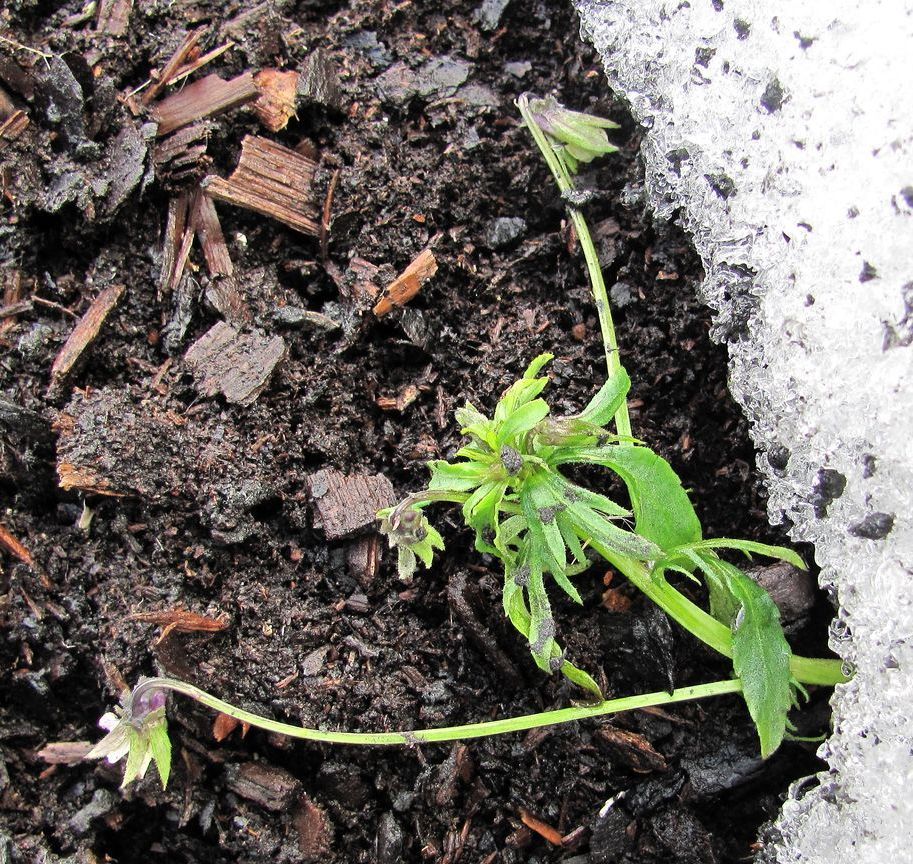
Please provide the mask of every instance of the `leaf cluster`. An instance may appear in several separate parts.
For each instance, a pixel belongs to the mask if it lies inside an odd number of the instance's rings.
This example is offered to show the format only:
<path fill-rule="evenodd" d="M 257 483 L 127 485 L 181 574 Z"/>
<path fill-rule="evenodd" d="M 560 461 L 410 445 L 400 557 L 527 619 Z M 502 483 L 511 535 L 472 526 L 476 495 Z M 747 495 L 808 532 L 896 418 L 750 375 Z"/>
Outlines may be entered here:
<path fill-rule="evenodd" d="M 623 369 L 606 382 L 580 414 L 554 419 L 542 394 L 549 380 L 540 374 L 552 355 L 542 354 L 502 396 L 490 418 L 470 403 L 455 413 L 467 442 L 452 461 L 430 461 L 431 478 L 427 490 L 382 513 L 382 529 L 399 552 L 400 575 L 411 577 L 418 558 L 427 567 L 444 544 L 421 510 L 431 500 L 460 501 L 465 522 L 475 533 L 475 548 L 500 560 L 504 573 L 502 601 L 505 615 L 527 641 L 534 661 L 545 673 L 559 672 L 600 699 L 602 694 L 592 677 L 567 659 L 558 640 L 549 597 L 549 586 L 556 586 L 579 605 L 583 602 L 573 579 L 589 567 L 588 548 L 593 550 L 623 570 L 634 562 L 646 567 L 654 580 L 663 581 L 670 570 L 697 580 L 701 576 L 709 589 L 712 615 L 732 629 L 734 674 L 742 680 L 744 696 L 758 729 L 764 756 L 774 751 L 782 739 L 794 695 L 789 669 L 790 651 L 782 632 L 778 612 L 766 592 L 739 569 L 718 556 L 716 549 L 725 548 L 782 558 L 802 567 L 802 561 L 789 550 L 738 540 L 704 541 L 697 515 L 677 475 L 666 461 L 636 440 L 613 435 L 605 429 L 626 395 L 631 382 Z M 623 480 L 630 502 L 627 506 L 571 481 L 561 470 L 571 464 L 602 466 Z"/>

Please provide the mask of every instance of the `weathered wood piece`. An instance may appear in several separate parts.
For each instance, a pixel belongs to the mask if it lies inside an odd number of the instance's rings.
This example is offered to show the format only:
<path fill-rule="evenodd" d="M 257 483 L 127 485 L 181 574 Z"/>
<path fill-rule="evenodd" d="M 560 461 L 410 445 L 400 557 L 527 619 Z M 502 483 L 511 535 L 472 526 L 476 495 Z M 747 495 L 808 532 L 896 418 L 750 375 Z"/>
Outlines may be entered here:
<path fill-rule="evenodd" d="M 192 241 L 193 233 L 188 224 L 191 193 L 186 192 L 175 196 L 169 200 L 163 248 L 162 265 L 159 280 L 159 298 L 172 293 L 179 282 L 183 273 L 190 247 L 187 237 Z"/>
<path fill-rule="evenodd" d="M 157 75 L 141 97 L 142 104 L 149 105 L 174 78 L 178 71 L 186 62 L 204 34 L 206 29 L 201 27 L 187 34 L 161 72 Z"/>
<path fill-rule="evenodd" d="M 128 30 L 130 17 L 133 7 L 133 0 L 100 0 L 96 22 L 96 30 L 115 36 L 123 36 Z"/>
<path fill-rule="evenodd" d="M 18 539 L 13 536 L 5 526 L 0 523 L 0 548 L 4 549 L 23 563 L 30 567 L 33 566 L 33 560 L 30 552 Z"/>
<path fill-rule="evenodd" d="M 260 94 L 251 107 L 265 127 L 272 132 L 277 132 L 285 128 L 288 122 L 297 112 L 299 74 L 294 71 L 285 71 L 269 68 L 255 74 L 254 80 Z"/>
<path fill-rule="evenodd" d="M 211 276 L 231 276 L 234 270 L 215 207 L 211 197 L 199 190 L 194 191 L 190 209 L 190 221 L 202 249 Z"/>
<path fill-rule="evenodd" d="M 362 532 L 375 523 L 377 510 L 394 504 L 396 500 L 395 492 L 388 478 L 381 474 L 372 475 L 360 474 L 347 475 L 334 469 L 322 469 L 308 476 L 308 490 L 314 505 L 314 523 L 316 527 L 322 527 L 328 540 L 335 540 Z"/>
<path fill-rule="evenodd" d="M 199 180 L 207 171 L 211 161 L 206 153 L 209 139 L 210 125 L 206 123 L 197 123 L 179 130 L 171 135 L 157 141 L 153 150 L 153 164 L 157 178 L 168 188 Z"/>
<path fill-rule="evenodd" d="M 418 294 L 423 284 L 437 273 L 437 262 L 431 250 L 427 248 L 419 254 L 386 290 L 373 309 L 375 316 L 380 317 L 387 314 L 397 307 L 402 307 Z"/>
<path fill-rule="evenodd" d="M 319 215 L 310 195 L 317 163 L 303 154 L 258 136 L 246 136 L 242 143 L 242 151 L 238 167 L 228 179 L 213 175 L 206 177 L 201 185 L 212 197 L 253 211 L 277 220 L 303 233 L 315 235 L 319 233 Z"/>
<path fill-rule="evenodd" d="M 158 123 L 157 135 L 160 137 L 198 120 L 212 117 L 245 104 L 257 98 L 259 94 L 252 75 L 247 72 L 227 81 L 215 74 L 211 74 L 189 85 L 185 88 L 167 97 L 153 107 L 151 112 L 153 117 Z"/>
<path fill-rule="evenodd" d="M 54 392 L 59 384 L 70 372 L 88 345 L 95 340 L 103 324 L 120 300 L 125 290 L 125 285 L 111 285 L 100 292 L 83 315 L 59 352 L 52 366 L 49 393 Z"/>
<path fill-rule="evenodd" d="M 220 391 L 230 403 L 244 405 L 251 405 L 263 390 L 276 366 L 286 357 L 287 349 L 282 337 L 267 338 L 256 334 L 243 334 L 225 322 L 218 322 L 192 345 L 185 356 L 185 362 L 195 377 L 197 389 L 205 396 L 213 396 Z"/>
<path fill-rule="evenodd" d="M 263 762 L 249 762 L 239 765 L 235 764 L 227 765 L 225 771 L 227 788 L 243 798 L 273 812 L 286 812 L 301 792 L 301 784 L 293 775 L 280 767 Z"/>
<path fill-rule="evenodd" d="M 5 119 L 0 125 L 0 148 L 2 148 L 6 142 L 11 142 L 17 139 L 25 130 L 29 124 L 28 116 L 21 110 L 16 110 Z"/>

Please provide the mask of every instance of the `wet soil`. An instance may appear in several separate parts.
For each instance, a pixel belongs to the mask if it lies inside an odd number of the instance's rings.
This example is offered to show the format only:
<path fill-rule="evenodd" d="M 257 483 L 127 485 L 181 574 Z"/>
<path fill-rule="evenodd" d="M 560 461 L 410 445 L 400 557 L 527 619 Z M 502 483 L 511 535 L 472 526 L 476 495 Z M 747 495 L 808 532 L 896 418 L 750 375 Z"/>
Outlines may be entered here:
<path fill-rule="evenodd" d="M 175 769 L 167 792 L 151 777 L 121 792 L 116 769 L 97 764 L 48 765 L 36 754 L 48 742 L 97 739 L 96 719 L 114 701 L 118 682 L 161 671 L 185 677 L 212 692 L 276 718 L 327 728 L 377 730 L 463 723 L 568 705 L 579 694 L 540 673 L 501 615 L 497 572 L 445 508 L 434 513 L 448 548 L 435 567 L 403 585 L 389 557 L 372 567 L 370 530 L 333 540 L 316 520 L 310 477 L 322 469 L 387 478 L 398 496 L 424 484 L 426 460 L 451 455 L 459 443 L 451 412 L 466 400 L 488 408 L 533 356 L 553 352 L 549 397 L 555 414 L 578 411 L 602 381 L 603 355 L 582 261 L 555 191 L 511 104 L 526 89 L 617 120 L 619 152 L 582 178 L 597 193 L 587 207 L 615 304 L 623 361 L 632 378 L 634 432 L 672 462 L 693 495 L 707 535 L 785 541 L 768 526 L 745 422 L 727 394 L 725 351 L 710 341 L 708 313 L 693 298 L 702 270 L 686 239 L 673 225 L 652 223 L 642 204 L 637 129 L 606 92 L 595 53 L 577 42 L 574 14 L 560 4 L 527 2 L 468 4 L 270 2 L 254 5 L 189 2 L 135 4 L 125 37 L 108 36 L 80 18 L 81 3 L 22 2 L 0 11 L 4 32 L 90 73 L 69 129 L 36 95 L 12 93 L 34 123 L 27 142 L 0 150 L 7 198 L 0 205 L 4 277 L 14 273 L 43 302 L 1 320 L 0 397 L 20 412 L 3 424 L 2 521 L 32 555 L 31 567 L 4 551 L 0 606 L 0 858 L 13 861 L 326 862 L 674 862 L 743 860 L 792 780 L 817 768 L 811 746 L 791 743 L 762 764 L 744 704 L 736 697 L 458 745 L 376 750 L 298 744 L 254 730 L 215 740 L 212 714 L 178 698 L 169 706 Z M 221 317 L 200 298 L 208 279 L 198 247 L 190 252 L 191 286 L 180 299 L 159 290 L 162 239 L 172 188 L 151 174 L 119 203 L 98 184 L 60 203 L 39 192 L 66 171 L 98 177 L 97 156 L 132 118 L 118 99 L 161 69 L 188 29 L 205 26 L 204 48 L 236 42 L 211 68 L 226 77 L 270 66 L 297 68 L 318 48 L 339 79 L 339 100 L 305 99 L 286 129 L 268 134 L 247 108 L 214 119 L 209 135 L 210 170 L 226 176 L 235 166 L 244 134 L 265 135 L 292 148 L 305 141 L 321 162 L 311 194 L 318 211 L 339 168 L 325 258 L 318 241 L 254 213 L 221 204 L 217 208 L 253 332 L 283 339 L 287 353 L 251 405 L 201 393 L 182 356 Z M 606 569 L 597 567 L 578 579 L 584 609 L 556 600 L 560 635 L 571 657 L 615 695 L 712 680 L 730 670 L 614 577 L 612 603 L 604 603 Z M 439 268 L 406 309 L 378 319 L 346 289 L 367 271 L 382 288 L 430 244 Z M 127 290 L 72 374 L 48 391 L 53 359 L 93 298 L 113 283 Z M 61 490 L 55 470 L 63 455 L 91 458 L 117 495 Z M 217 633 L 162 632 L 131 614 L 180 608 L 229 622 Z M 0 48 L 7 87 L 13 63 L 33 71 L 50 62 L 4 43 Z M 288 308 L 322 313 L 340 325 L 332 331 L 291 326 Z M 809 651 L 823 648 L 822 605 L 793 642 Z M 524 825 L 522 812 L 548 824 L 566 839 L 557 846 Z M 824 729 L 825 707 L 821 703 L 804 714 L 809 734 Z"/>

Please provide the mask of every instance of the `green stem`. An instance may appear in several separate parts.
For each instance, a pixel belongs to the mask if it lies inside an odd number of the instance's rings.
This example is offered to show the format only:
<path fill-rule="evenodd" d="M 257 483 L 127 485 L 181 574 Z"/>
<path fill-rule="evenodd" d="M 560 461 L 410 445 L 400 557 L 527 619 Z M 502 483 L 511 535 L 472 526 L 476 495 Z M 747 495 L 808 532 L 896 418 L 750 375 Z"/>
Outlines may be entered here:
<path fill-rule="evenodd" d="M 714 650 L 729 658 L 733 656 L 732 637 L 730 629 L 685 597 L 663 578 L 653 578 L 645 565 L 640 562 L 614 552 L 592 540 L 590 545 L 610 563 L 623 573 L 625 577 L 683 627 Z M 802 684 L 831 686 L 848 681 L 842 670 L 842 661 L 835 659 L 822 659 L 791 655 L 790 669 L 794 677 Z"/>
<path fill-rule="evenodd" d="M 608 378 L 613 377 L 621 368 L 618 344 L 611 312 L 611 308 L 598 257 L 587 223 L 579 210 L 568 203 L 568 210 L 584 254 L 599 319 L 605 354 Z M 529 108 L 527 96 L 518 97 L 517 106 L 523 119 L 563 195 L 576 189 L 563 161 L 558 156 L 542 130 L 535 121 Z M 632 436 L 627 400 L 624 400 L 615 415 L 615 421 L 618 434 L 627 437 Z"/>
<path fill-rule="evenodd" d="M 279 722 L 237 707 L 190 684 L 170 678 L 151 678 L 143 681 L 134 689 L 133 702 L 146 690 L 164 689 L 182 694 L 214 710 L 261 729 L 299 739 L 331 744 L 382 746 L 455 741 L 491 736 L 560 724 L 637 709 L 681 702 L 742 691 L 741 681 L 734 679 L 680 688 L 672 693 L 663 691 L 609 700 L 594 705 L 573 707 L 472 724 L 419 730 L 370 733 L 326 731 Z"/>

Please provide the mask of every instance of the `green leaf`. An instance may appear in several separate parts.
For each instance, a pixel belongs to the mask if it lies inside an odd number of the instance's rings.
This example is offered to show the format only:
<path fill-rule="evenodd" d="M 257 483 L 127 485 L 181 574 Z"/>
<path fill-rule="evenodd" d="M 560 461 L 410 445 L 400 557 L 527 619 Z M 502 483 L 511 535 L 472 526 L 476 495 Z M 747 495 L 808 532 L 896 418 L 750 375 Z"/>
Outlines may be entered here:
<path fill-rule="evenodd" d="M 778 748 L 783 739 L 787 725 L 787 713 L 794 703 L 791 681 L 790 665 L 791 649 L 784 636 L 777 607 L 764 589 L 735 566 L 716 557 L 713 552 L 696 553 L 703 570 L 718 583 L 720 592 L 727 591 L 732 600 L 717 599 L 718 604 L 733 607 L 737 610 L 731 624 L 733 635 L 733 668 L 743 687 L 743 695 L 758 732 L 762 757 L 766 758 Z"/>
<path fill-rule="evenodd" d="M 566 678 L 591 693 L 599 701 L 603 701 L 604 697 L 599 687 L 591 676 L 568 661 L 563 659 L 560 671 Z"/>
<path fill-rule="evenodd" d="M 145 736 L 139 731 L 130 725 L 127 730 L 129 741 L 129 748 L 121 788 L 125 787 L 145 773 L 144 763 L 148 764 L 148 742 Z"/>
<path fill-rule="evenodd" d="M 624 369 L 620 368 L 614 375 L 607 380 L 578 417 L 583 420 L 600 427 L 604 426 L 610 422 L 624 401 L 631 384 L 629 376 Z"/>
<path fill-rule="evenodd" d="M 549 484 L 562 503 L 569 504 L 579 502 L 611 518 L 623 518 L 630 517 L 632 513 L 605 496 L 573 483 L 557 473 L 549 475 Z"/>
<path fill-rule="evenodd" d="M 541 399 L 535 399 L 513 410 L 500 425 L 497 430 L 496 445 L 498 447 L 533 428 L 548 415 L 550 409 L 547 403 Z"/>
<path fill-rule="evenodd" d="M 554 355 L 550 353 L 542 353 L 532 360 L 523 374 L 523 379 L 536 379 L 539 373 L 545 365 L 554 359 Z"/>
<path fill-rule="evenodd" d="M 675 472 L 665 460 L 646 447 L 625 445 L 612 445 L 606 447 L 575 450 L 569 447 L 565 453 L 553 455 L 553 464 L 572 462 L 602 465 L 617 473 L 626 484 L 634 511 L 637 534 L 656 543 L 663 551 L 701 541 L 701 527 L 692 505 Z"/>
<path fill-rule="evenodd" d="M 595 511 L 582 502 L 576 502 L 568 506 L 567 517 L 572 520 L 579 535 L 583 538 L 597 543 L 606 548 L 638 560 L 653 560 L 661 555 L 661 550 L 653 542 L 635 533 L 623 530 L 608 522 L 605 517 Z"/>
<path fill-rule="evenodd" d="M 168 780 L 170 776 L 172 751 L 170 739 L 168 735 L 166 720 L 163 718 L 153 724 L 149 732 L 149 747 L 159 775 L 163 788 L 167 788 Z"/>
<path fill-rule="evenodd" d="M 546 481 L 537 474 L 528 479 L 520 491 L 520 500 L 523 514 L 527 522 L 529 534 L 532 543 L 531 550 L 534 556 L 539 559 L 541 565 L 553 573 L 563 573 L 567 565 L 565 545 L 554 517 L 563 506 L 557 500 L 549 488 Z"/>
<path fill-rule="evenodd" d="M 432 490 L 441 490 L 459 492 L 470 491 L 484 481 L 490 466 L 479 462 L 451 463 L 441 460 L 436 460 L 428 463 L 431 472 L 431 476 L 427 489 Z"/>
<path fill-rule="evenodd" d="M 698 551 L 725 548 L 743 551 L 747 556 L 753 553 L 782 560 L 802 570 L 806 570 L 807 566 L 800 556 L 793 550 L 786 547 L 771 545 L 753 541 L 724 538 L 714 538 L 691 543 L 686 546 L 676 550 L 668 550 L 673 554 L 681 553 L 687 550 Z"/>
<path fill-rule="evenodd" d="M 572 521 L 565 512 L 561 512 L 556 515 L 556 521 L 562 537 L 567 548 L 575 561 L 581 565 L 589 563 L 582 545 L 574 529 Z"/>

